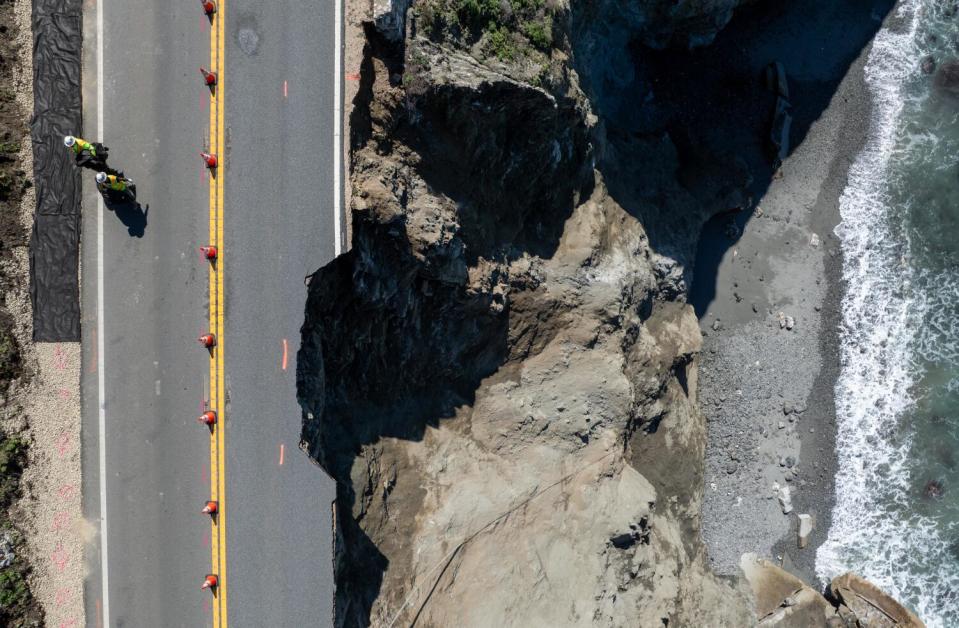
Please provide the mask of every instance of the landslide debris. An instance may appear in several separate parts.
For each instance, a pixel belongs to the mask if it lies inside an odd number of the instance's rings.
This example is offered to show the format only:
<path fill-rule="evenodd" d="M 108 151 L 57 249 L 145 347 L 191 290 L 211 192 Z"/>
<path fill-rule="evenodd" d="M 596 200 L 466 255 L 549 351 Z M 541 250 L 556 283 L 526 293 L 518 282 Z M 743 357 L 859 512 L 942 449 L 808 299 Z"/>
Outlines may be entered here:
<path fill-rule="evenodd" d="M 312 276 L 298 367 L 298 391 L 305 413 L 303 436 L 309 452 L 337 480 L 336 625 L 745 625 L 752 616 L 744 588 L 710 575 L 698 533 L 705 431 L 694 401 L 700 336 L 692 309 L 683 303 L 684 268 L 653 250 L 640 220 L 611 195 L 595 160 L 614 163 L 572 65 L 568 6 L 531 3 L 484 5 L 488 20 L 472 21 L 470 9 L 442 1 L 421 3 L 409 14 L 408 37 L 396 44 L 371 28 L 352 124 L 352 250 Z M 667 137 L 639 141 L 648 151 L 651 184 L 678 208 L 695 202 L 676 182 L 677 154 Z M 551 44 L 540 46 L 523 26 L 549 12 Z M 509 34 L 507 49 L 496 42 L 503 29 Z"/>

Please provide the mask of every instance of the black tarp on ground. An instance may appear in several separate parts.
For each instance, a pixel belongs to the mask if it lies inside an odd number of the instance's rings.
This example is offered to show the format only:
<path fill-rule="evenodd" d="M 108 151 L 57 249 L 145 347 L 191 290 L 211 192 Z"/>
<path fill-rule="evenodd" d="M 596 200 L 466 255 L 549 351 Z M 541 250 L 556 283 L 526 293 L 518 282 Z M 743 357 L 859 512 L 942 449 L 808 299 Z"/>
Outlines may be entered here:
<path fill-rule="evenodd" d="M 80 0 L 33 0 L 34 114 L 31 123 L 34 159 L 34 173 L 37 199 L 34 227 L 30 244 L 31 295 L 33 306 L 33 340 L 44 342 L 80 341 L 79 277 L 80 213 L 81 182 L 79 169 L 74 166 L 72 153 L 63 147 L 62 139 L 65 134 L 81 135 L 82 109 L 80 84 L 82 49 L 82 6 Z"/>

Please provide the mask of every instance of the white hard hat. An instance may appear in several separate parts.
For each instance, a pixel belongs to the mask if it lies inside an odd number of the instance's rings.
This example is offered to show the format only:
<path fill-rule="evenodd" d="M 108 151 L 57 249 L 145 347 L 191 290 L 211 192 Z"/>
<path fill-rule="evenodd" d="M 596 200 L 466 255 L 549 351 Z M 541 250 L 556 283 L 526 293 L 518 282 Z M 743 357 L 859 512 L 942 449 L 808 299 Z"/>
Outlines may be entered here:
<path fill-rule="evenodd" d="M 100 172 L 96 174 L 96 179 L 97 183 L 101 183 L 101 184 L 107 181 L 107 174 L 104 172 Z"/>
<path fill-rule="evenodd" d="M 70 148 L 75 144 L 75 140 L 74 136 L 70 135 L 66 135 L 63 139 L 63 144 L 64 142 L 65 147 Z"/>

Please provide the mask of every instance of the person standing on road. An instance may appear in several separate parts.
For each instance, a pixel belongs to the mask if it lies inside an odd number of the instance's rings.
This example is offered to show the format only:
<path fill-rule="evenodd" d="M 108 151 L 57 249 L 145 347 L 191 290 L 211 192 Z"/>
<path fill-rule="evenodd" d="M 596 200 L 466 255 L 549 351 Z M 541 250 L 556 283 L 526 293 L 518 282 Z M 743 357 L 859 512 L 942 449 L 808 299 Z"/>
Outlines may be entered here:
<path fill-rule="evenodd" d="M 97 187 L 101 194 L 108 196 L 123 198 L 133 201 L 136 197 L 135 185 L 133 181 L 121 175 L 108 174 L 105 172 L 99 172 L 96 176 Z"/>
<path fill-rule="evenodd" d="M 81 138 L 75 137 L 71 135 L 66 135 L 63 140 L 64 146 L 69 149 L 74 153 L 77 166 L 89 168 L 98 171 L 111 170 L 107 166 L 108 148 L 102 144 L 89 142 Z"/>

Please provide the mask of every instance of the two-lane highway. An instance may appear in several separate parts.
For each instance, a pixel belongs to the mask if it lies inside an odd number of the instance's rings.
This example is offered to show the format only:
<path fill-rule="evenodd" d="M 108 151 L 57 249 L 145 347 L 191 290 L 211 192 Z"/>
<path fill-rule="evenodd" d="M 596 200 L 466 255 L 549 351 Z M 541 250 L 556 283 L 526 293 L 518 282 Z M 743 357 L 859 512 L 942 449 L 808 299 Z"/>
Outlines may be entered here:
<path fill-rule="evenodd" d="M 143 211 L 117 215 L 99 207 L 91 181 L 85 180 L 82 266 L 84 361 L 83 383 L 84 511 L 99 533 L 88 550 L 87 621 L 90 626 L 224 626 L 317 626 L 329 624 L 333 597 L 330 511 L 334 485 L 299 449 L 300 411 L 295 398 L 296 356 L 306 294 L 303 278 L 333 258 L 339 222 L 334 215 L 334 102 L 336 93 L 335 5 L 294 0 L 268 4 L 245 0 L 221 0 L 213 31 L 195 3 L 100 0 L 88 4 L 85 20 L 84 136 L 103 140 L 111 149 L 111 162 L 136 181 Z M 222 532 L 198 511 L 217 490 L 224 506 Z M 219 232 L 221 261 L 212 275 L 197 251 L 211 240 Z M 221 90 L 214 99 L 202 85 L 199 67 L 221 67 Z M 221 161 L 217 179 L 210 181 L 197 152 L 215 145 Z M 212 439 L 195 417 L 212 403 L 222 410 Z M 214 321 L 223 343 L 209 355 L 195 341 Z M 219 597 L 199 589 L 201 582 L 219 564 L 223 572 Z M 223 45 L 216 49 L 216 27 Z"/>

